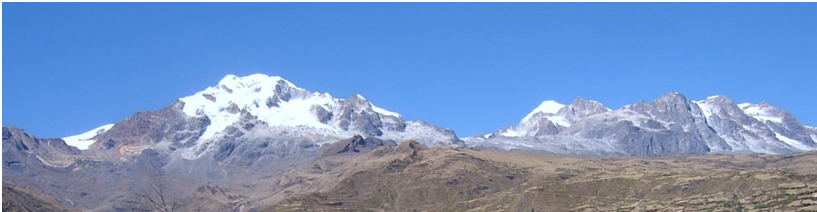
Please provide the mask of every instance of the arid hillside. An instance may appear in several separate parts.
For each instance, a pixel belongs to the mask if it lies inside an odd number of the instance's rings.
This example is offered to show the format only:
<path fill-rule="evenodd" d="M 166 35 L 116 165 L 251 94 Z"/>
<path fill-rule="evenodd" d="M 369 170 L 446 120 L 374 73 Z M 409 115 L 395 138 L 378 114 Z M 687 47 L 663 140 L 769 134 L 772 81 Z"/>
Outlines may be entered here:
<path fill-rule="evenodd" d="M 2 190 L 3 200 L 2 207 L 2 211 L 9 212 L 69 212 L 80 211 L 78 210 L 74 210 L 61 204 L 53 198 L 36 192 L 16 187 L 7 183 L 3 183 Z"/>
<path fill-rule="evenodd" d="M 369 153 L 343 156 L 343 160 L 328 160 L 335 156 L 319 158 L 311 167 L 293 171 L 277 182 L 275 190 L 282 194 L 270 199 L 268 211 L 623 211 L 817 211 L 817 153 L 811 152 L 788 156 L 758 155 L 728 155 L 600 158 L 477 150 L 450 147 L 426 148 L 416 142 L 406 141 L 395 147 L 381 147 Z"/>

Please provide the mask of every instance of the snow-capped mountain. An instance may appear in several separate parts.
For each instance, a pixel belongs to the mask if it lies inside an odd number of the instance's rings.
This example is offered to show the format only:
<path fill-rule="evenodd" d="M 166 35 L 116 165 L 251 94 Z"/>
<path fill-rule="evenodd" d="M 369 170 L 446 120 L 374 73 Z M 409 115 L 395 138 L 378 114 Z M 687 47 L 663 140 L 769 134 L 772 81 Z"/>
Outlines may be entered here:
<path fill-rule="evenodd" d="M 611 110 L 605 107 L 597 101 L 587 100 L 578 96 L 571 105 L 564 105 L 552 100 L 543 101 L 540 105 L 522 119 L 519 125 L 513 126 L 509 128 L 500 130 L 497 135 L 510 137 L 529 136 L 537 136 L 554 135 L 578 121 L 588 116 L 609 111 Z"/>
<path fill-rule="evenodd" d="M 188 159 L 194 159 L 215 151 L 221 141 L 288 136 L 318 144 L 337 141 L 357 134 L 395 140 L 413 139 L 430 146 L 443 145 L 457 145 L 461 143 L 452 130 L 440 128 L 421 121 L 405 121 L 400 114 L 380 108 L 369 102 L 362 95 L 353 95 L 345 99 L 338 99 L 327 93 L 309 92 L 280 77 L 261 74 L 254 74 L 242 77 L 231 75 L 226 76 L 216 85 L 180 99 L 169 107 L 156 111 L 141 112 L 114 125 L 106 125 L 82 134 L 64 138 L 68 143 L 81 149 L 119 149 L 120 156 L 137 153 L 148 146 L 157 146 L 169 149 Z"/>
<path fill-rule="evenodd" d="M 280 146 L 278 154 L 289 154 L 314 145 L 318 146 L 357 135 L 397 141 L 412 139 L 429 146 L 454 145 L 484 148 L 541 150 L 550 152 L 628 155 L 644 155 L 674 153 L 702 154 L 709 153 L 764 153 L 783 154 L 817 149 L 817 130 L 801 124 L 789 114 L 766 103 L 754 104 L 736 104 L 725 96 L 714 96 L 698 101 L 690 100 L 676 92 L 666 94 L 648 103 L 644 100 L 613 111 L 599 102 L 579 97 L 567 105 L 552 101 L 545 101 L 521 119 L 520 123 L 483 137 L 458 139 L 453 131 L 420 121 L 405 121 L 400 114 L 377 107 L 359 94 L 343 99 L 336 98 L 327 93 L 310 92 L 280 77 L 256 74 L 243 77 L 228 75 L 216 85 L 180 99 L 162 110 L 141 112 L 113 125 L 105 125 L 82 134 L 63 138 L 67 143 L 80 149 L 89 149 L 96 155 L 124 159 L 140 154 L 143 150 L 159 148 L 188 160 L 200 158 L 206 155 L 211 158 L 226 159 L 219 154 L 231 155 L 236 148 L 251 152 L 255 148 L 246 145 L 253 143 L 266 146 Z M 248 154 L 266 154 L 257 152 Z"/>
<path fill-rule="evenodd" d="M 688 99 L 679 93 L 673 92 L 662 96 L 649 103 L 643 101 L 614 110 L 606 108 L 598 102 L 577 98 L 572 104 L 563 105 L 551 100 L 545 101 L 526 116 L 518 124 L 481 138 L 469 138 L 465 139 L 471 146 L 507 149 L 518 149 L 541 150 L 562 153 L 589 153 L 639 155 L 673 153 L 767 153 L 777 154 L 813 150 L 817 149 L 815 142 L 817 132 L 812 127 L 804 126 L 789 114 L 766 103 L 754 104 L 747 103 L 737 104 L 725 96 L 713 96 L 704 100 L 694 101 Z"/>

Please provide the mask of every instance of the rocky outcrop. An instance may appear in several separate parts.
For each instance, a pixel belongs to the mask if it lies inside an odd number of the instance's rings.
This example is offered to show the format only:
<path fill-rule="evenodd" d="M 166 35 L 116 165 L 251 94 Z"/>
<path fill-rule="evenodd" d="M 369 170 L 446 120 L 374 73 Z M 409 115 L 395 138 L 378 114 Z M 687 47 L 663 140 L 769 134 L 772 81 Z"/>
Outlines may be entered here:
<path fill-rule="evenodd" d="M 82 155 L 81 151 L 75 147 L 69 146 L 61 139 L 43 139 L 37 138 L 27 133 L 21 129 L 13 127 L 2 127 L 2 141 L 3 157 L 3 162 L 4 168 L 28 168 L 32 163 L 41 164 L 39 163 L 55 166 L 64 166 L 72 162 L 74 158 L 78 157 Z"/>
<path fill-rule="evenodd" d="M 322 150 L 321 157 L 344 154 L 362 154 L 367 153 L 379 147 L 386 146 L 397 146 L 396 142 L 389 140 L 382 140 L 375 137 L 364 138 L 360 135 L 356 135 L 351 138 L 342 140 L 331 144 Z"/>
<path fill-rule="evenodd" d="M 532 136 L 536 137 L 556 135 L 571 125 L 589 116 L 610 111 L 599 102 L 591 100 L 587 100 L 581 97 L 577 97 L 570 105 L 563 105 L 559 104 L 554 101 L 545 101 L 536 109 L 521 120 L 519 124 L 505 129 L 500 130 L 492 135 L 508 136 L 512 137 L 521 136 Z"/>
<path fill-rule="evenodd" d="M 211 121 L 206 116 L 190 117 L 185 115 L 181 109 L 185 104 L 180 101 L 176 101 L 168 107 L 154 111 L 138 112 L 133 116 L 125 119 L 117 123 L 106 132 L 95 137 L 96 142 L 90 146 L 90 153 L 101 156 L 125 159 L 132 156 L 140 154 L 142 148 L 156 148 L 156 144 L 164 143 L 163 148 L 171 151 L 193 145 Z"/>

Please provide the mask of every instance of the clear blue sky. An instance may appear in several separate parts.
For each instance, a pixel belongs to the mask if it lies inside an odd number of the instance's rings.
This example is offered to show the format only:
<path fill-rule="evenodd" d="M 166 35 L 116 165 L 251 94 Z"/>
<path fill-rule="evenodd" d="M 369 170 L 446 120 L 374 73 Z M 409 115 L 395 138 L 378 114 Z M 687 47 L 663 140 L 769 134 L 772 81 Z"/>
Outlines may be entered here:
<path fill-rule="evenodd" d="M 344 98 L 358 92 L 377 105 L 402 114 L 406 119 L 420 119 L 455 130 L 460 136 L 491 132 L 516 123 L 542 101 L 550 99 L 569 104 L 577 95 L 600 101 L 611 108 L 655 98 L 670 91 L 678 91 L 695 100 L 718 94 L 726 95 L 738 102 L 768 102 L 792 113 L 803 123 L 817 126 L 817 3 L 770 4 L 766 3 L 513 3 L 239 3 L 3 3 L 3 126 L 19 126 L 40 137 L 58 137 L 80 133 L 100 125 L 117 122 L 139 111 L 161 109 L 180 97 L 186 96 L 215 84 L 226 74 L 246 75 L 256 73 L 282 76 L 300 87 Z"/>

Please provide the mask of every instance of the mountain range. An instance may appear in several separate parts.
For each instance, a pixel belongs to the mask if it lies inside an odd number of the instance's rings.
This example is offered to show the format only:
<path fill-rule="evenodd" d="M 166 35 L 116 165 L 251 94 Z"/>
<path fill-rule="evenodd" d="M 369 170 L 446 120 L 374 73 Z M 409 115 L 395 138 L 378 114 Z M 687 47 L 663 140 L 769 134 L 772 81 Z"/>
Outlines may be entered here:
<path fill-rule="evenodd" d="M 243 77 L 233 75 L 225 76 L 217 85 L 178 100 L 165 109 L 137 114 L 116 124 L 106 124 L 83 134 L 62 138 L 70 145 L 83 149 L 139 148 L 146 145 L 160 145 L 187 159 L 195 159 L 211 152 L 224 140 L 249 139 L 269 137 L 294 136 L 318 145 L 350 137 L 356 134 L 398 141 L 412 139 L 429 146 L 451 145 L 509 150 L 514 149 L 576 154 L 626 155 L 733 153 L 755 153 L 786 154 L 816 149 L 817 129 L 802 124 L 790 114 L 767 103 L 754 104 L 746 103 L 736 104 L 726 96 L 712 96 L 700 101 L 691 100 L 676 92 L 668 93 L 650 102 L 641 101 L 615 110 L 606 107 L 599 102 L 578 97 L 568 106 L 551 100 L 544 101 L 517 124 L 483 137 L 460 138 L 451 130 L 420 121 L 403 120 L 401 115 L 376 106 L 360 95 L 353 95 L 345 99 L 334 98 L 330 94 L 307 91 L 280 77 L 256 74 Z M 145 120 L 156 121 L 146 125 Z"/>
<path fill-rule="evenodd" d="M 46 202 L 58 202 L 72 208 L 96 211 L 142 211 L 183 205 L 187 211 L 196 204 L 202 210 L 262 211 L 270 205 L 272 210 L 297 209 L 318 202 L 318 208 L 345 203 L 309 195 L 349 195 L 348 191 L 331 190 L 344 187 L 336 183 L 358 183 L 388 175 L 407 179 L 424 177 L 401 173 L 406 170 L 433 173 L 440 171 L 429 167 L 450 167 L 453 163 L 475 168 L 488 178 L 460 178 L 451 188 L 461 190 L 460 198 L 445 201 L 472 200 L 520 186 L 521 180 L 533 179 L 522 163 L 505 164 L 479 152 L 502 152 L 539 155 L 598 156 L 649 156 L 727 154 L 793 154 L 816 149 L 817 129 L 801 124 L 791 115 L 766 103 L 735 103 L 725 96 L 713 96 L 701 101 L 691 100 L 679 93 L 668 93 L 648 103 L 643 101 L 613 110 L 596 101 L 577 98 L 567 106 L 553 101 L 544 101 L 517 124 L 485 136 L 459 137 L 452 130 L 418 120 L 404 120 L 400 114 L 376 106 L 359 94 L 342 99 L 301 88 L 280 77 L 256 74 L 241 77 L 230 74 L 213 86 L 175 101 L 160 110 L 139 112 L 116 123 L 103 125 L 78 135 L 49 139 L 38 138 L 14 127 L 3 127 L 3 181 L 28 194 L 35 193 L 51 197 Z M 152 190 L 163 185 L 187 198 L 170 205 L 149 204 Z M 376 210 L 409 210 L 411 202 L 389 202 L 396 205 Z M 439 176 L 457 177 L 442 171 Z M 433 200 L 423 199 L 424 203 L 433 204 Z M 443 178 L 428 178 L 434 182 Z M 420 195 L 397 193 L 393 195 Z"/>
<path fill-rule="evenodd" d="M 514 149 L 541 150 L 558 153 L 599 154 L 608 155 L 647 155 L 680 153 L 687 154 L 730 153 L 752 153 L 785 154 L 812 150 L 816 149 L 817 131 L 814 127 L 805 126 L 790 114 L 767 103 L 754 104 L 748 103 L 736 104 L 726 96 L 712 96 L 700 101 L 691 100 L 679 93 L 672 91 L 648 103 L 643 101 L 614 110 L 607 108 L 597 101 L 588 100 L 578 97 L 570 105 L 563 105 L 553 101 L 544 101 L 518 124 L 485 136 L 465 139 L 470 146 L 490 147 L 509 150 Z"/>

